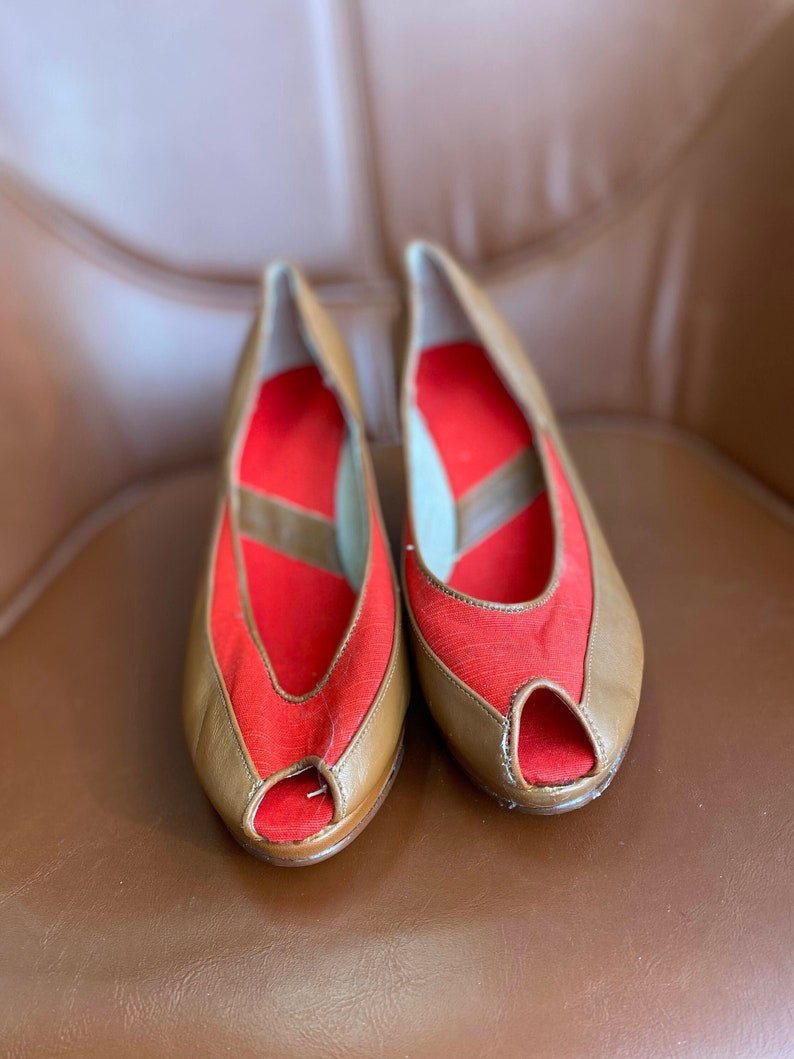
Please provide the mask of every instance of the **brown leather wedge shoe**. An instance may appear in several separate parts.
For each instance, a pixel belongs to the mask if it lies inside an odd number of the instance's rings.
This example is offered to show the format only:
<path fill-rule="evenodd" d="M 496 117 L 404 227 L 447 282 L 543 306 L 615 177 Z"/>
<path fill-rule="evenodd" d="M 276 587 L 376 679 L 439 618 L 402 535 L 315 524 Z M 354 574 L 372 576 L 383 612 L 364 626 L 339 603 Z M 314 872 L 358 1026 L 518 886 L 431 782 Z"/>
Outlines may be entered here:
<path fill-rule="evenodd" d="M 411 319 L 402 401 L 408 492 L 408 520 L 403 575 L 418 670 L 425 697 L 454 755 L 477 783 L 508 806 L 546 815 L 574 809 L 597 797 L 611 781 L 625 753 L 638 707 L 643 661 L 642 639 L 636 614 L 577 475 L 545 393 L 516 337 L 481 291 L 443 251 L 420 241 L 407 249 Z"/>
<path fill-rule="evenodd" d="M 375 813 L 398 771 L 409 687 L 397 587 L 377 497 L 353 367 L 340 336 L 297 270 L 290 265 L 276 264 L 266 273 L 263 305 L 242 355 L 228 410 L 218 504 L 205 572 L 199 586 L 185 672 L 183 714 L 187 743 L 202 785 L 231 832 L 247 850 L 276 865 L 306 865 L 327 858 L 351 841 Z"/>

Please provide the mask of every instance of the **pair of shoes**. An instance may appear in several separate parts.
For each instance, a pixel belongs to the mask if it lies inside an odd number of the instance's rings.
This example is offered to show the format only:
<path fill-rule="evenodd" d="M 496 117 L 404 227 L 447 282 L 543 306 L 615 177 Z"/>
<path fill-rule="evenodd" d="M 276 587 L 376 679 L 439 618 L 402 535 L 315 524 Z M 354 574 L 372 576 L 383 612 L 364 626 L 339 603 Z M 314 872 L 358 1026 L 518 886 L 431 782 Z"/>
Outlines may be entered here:
<path fill-rule="evenodd" d="M 354 372 L 343 342 L 297 268 L 277 263 L 266 273 L 264 302 L 243 352 L 228 411 L 219 497 L 207 562 L 197 595 L 187 660 L 183 709 L 187 742 L 204 789 L 235 838 L 249 851 L 273 864 L 305 865 L 330 857 L 358 835 L 382 803 L 399 769 L 410 684 L 398 590 L 378 500 Z M 625 756 L 638 705 L 644 655 L 637 617 L 564 444 L 550 404 L 519 342 L 482 292 L 441 249 L 419 241 L 406 251 L 411 322 L 401 397 L 408 502 L 402 576 L 417 671 L 425 698 L 453 755 L 477 784 L 507 806 L 545 815 L 575 809 L 602 793 Z"/>

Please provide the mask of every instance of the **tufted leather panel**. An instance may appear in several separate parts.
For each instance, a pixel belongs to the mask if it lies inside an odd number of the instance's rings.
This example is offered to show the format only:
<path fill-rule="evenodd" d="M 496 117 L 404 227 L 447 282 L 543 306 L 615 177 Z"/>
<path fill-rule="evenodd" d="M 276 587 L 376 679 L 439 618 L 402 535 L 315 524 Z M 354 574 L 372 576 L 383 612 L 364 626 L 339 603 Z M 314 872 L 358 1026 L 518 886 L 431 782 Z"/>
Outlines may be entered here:
<path fill-rule="evenodd" d="M 308 267 L 347 327 L 360 365 L 372 436 L 393 442 L 396 430 L 391 344 L 399 295 L 397 258 L 401 240 L 420 231 L 448 242 L 480 271 L 529 345 L 562 411 L 621 411 L 664 418 L 699 431 L 788 496 L 794 492 L 788 395 L 794 385 L 790 288 L 794 239 L 794 95 L 790 90 L 794 35 L 790 0 L 738 0 L 704 5 L 598 4 L 437 3 L 349 2 L 209 5 L 180 9 L 86 3 L 79 14 L 38 1 L 0 8 L 0 265 L 4 387 L 0 393 L 0 420 L 10 426 L 0 453 L 0 483 L 12 513 L 1 527 L 0 599 L 11 600 L 70 528 L 119 488 L 211 452 L 238 338 L 254 302 L 258 265 L 274 254 L 292 254 Z"/>
<path fill-rule="evenodd" d="M 491 278 L 494 290 L 536 355 L 562 410 L 618 410 L 666 417 L 703 432 L 785 492 L 793 489 L 790 461 L 783 461 L 786 384 L 792 384 L 788 290 L 794 214 L 788 189 L 794 169 L 790 77 L 794 33 L 786 17 L 790 5 L 737 0 L 721 7 L 613 7 L 622 31 L 614 34 L 602 5 L 520 7 L 513 3 L 434 5 L 429 16 L 410 4 L 291 4 L 279 0 L 266 9 L 249 3 L 156 15 L 144 5 L 121 14 L 97 3 L 83 5 L 80 19 L 45 5 L 0 10 L 4 246 L 5 418 L 13 423 L 2 482 L 18 513 L 4 529 L 5 572 L 0 587 L 7 597 L 90 506 L 142 473 L 151 474 L 211 448 L 234 346 L 253 299 L 257 264 L 274 253 L 291 252 L 342 293 L 363 372 L 373 434 L 394 440 L 395 418 L 389 347 L 396 300 L 396 256 L 402 239 L 420 230 L 446 239 Z M 132 449 L 119 463 L 101 441 L 80 445 L 70 436 L 52 462 L 36 425 L 47 402 L 47 377 L 73 346 L 81 352 L 82 371 L 52 400 L 76 405 L 64 419 L 69 436 L 86 406 Z M 173 407 L 174 382 L 186 355 L 206 365 L 186 382 L 199 405 L 184 427 Z M 50 515 L 30 536 L 19 526 L 45 505 Z M 191 333 L 152 322 L 161 313 L 180 318 Z M 101 324 L 113 311 L 125 311 L 129 326 Z M 151 406 L 169 431 L 147 429 Z M 151 404 L 124 395 L 154 392 Z M 47 484 L 57 464 L 57 499 Z M 18 468 L 16 446 L 24 448 L 24 475 Z M 146 433 L 146 452 L 129 437 Z M 168 333 L 171 351 L 154 348 Z"/>
<path fill-rule="evenodd" d="M 0 16 L 3 62 L 0 66 L 4 151 L 8 163 L 34 184 L 144 254 L 178 268 L 252 277 L 269 257 L 289 251 L 325 280 L 367 275 L 372 237 L 366 206 L 366 185 L 347 55 L 346 4 L 249 1 L 164 6 L 155 0 L 122 5 L 82 0 L 78 19 L 68 6 L 35 0 L 27 5 L 3 5 Z"/>
<path fill-rule="evenodd" d="M 392 530 L 401 523 L 393 349 L 400 332 L 400 243 L 419 233 L 447 242 L 482 278 L 532 351 L 561 410 L 649 418 L 703 436 L 783 496 L 794 497 L 794 0 L 586 0 L 436 0 L 237 0 L 168 4 L 0 3 L 0 494 L 0 687 L 7 718 L 0 783 L 4 808 L 0 1040 L 11 1055 L 333 1054 L 586 1055 L 779 1056 L 790 1041 L 790 816 L 785 781 L 790 764 L 791 529 L 776 500 L 719 468 L 693 441 L 620 422 L 576 437 L 576 451 L 641 612 L 650 665 L 633 755 L 607 799 L 563 821 L 519 821 L 479 798 L 446 760 L 417 702 L 405 770 L 381 816 L 347 853 L 298 880 L 268 872 L 229 845 L 190 774 L 178 732 L 178 687 L 190 595 L 211 492 L 210 476 L 192 471 L 212 458 L 234 360 L 255 301 L 258 268 L 272 255 L 294 255 L 307 269 L 353 344 Z"/>
<path fill-rule="evenodd" d="M 363 0 L 364 54 L 376 166 L 382 188 L 384 219 L 391 260 L 397 261 L 403 242 L 417 231 L 432 232 L 470 263 L 495 262 L 565 237 L 567 229 L 580 229 L 596 216 L 617 209 L 638 183 L 651 177 L 690 141 L 746 60 L 780 20 L 788 5 L 772 0 L 707 0 L 696 5 L 680 0 L 657 5 L 627 3 L 622 0 L 544 0 L 528 5 L 520 0 L 441 0 L 430 5 L 418 0 L 397 3 Z"/>

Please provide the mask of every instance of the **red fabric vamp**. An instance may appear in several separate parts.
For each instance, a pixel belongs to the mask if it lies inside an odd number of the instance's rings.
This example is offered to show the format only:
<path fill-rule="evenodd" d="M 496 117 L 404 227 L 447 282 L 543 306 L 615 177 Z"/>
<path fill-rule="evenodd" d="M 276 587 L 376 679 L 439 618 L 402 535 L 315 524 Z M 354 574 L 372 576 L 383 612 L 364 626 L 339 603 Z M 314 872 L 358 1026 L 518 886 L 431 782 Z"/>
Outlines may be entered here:
<path fill-rule="evenodd" d="M 533 433 L 521 410 L 490 363 L 484 348 L 469 342 L 459 342 L 427 349 L 419 357 L 416 376 L 416 401 L 437 450 L 456 501 L 514 457 L 533 447 Z M 553 552 L 553 534 L 545 491 L 516 516 L 459 558 L 447 579 L 450 586 L 474 597 L 494 602 L 512 603 L 529 600 L 540 594 L 548 580 Z"/>
<path fill-rule="evenodd" d="M 217 660 L 244 741 L 259 776 L 266 777 L 309 755 L 323 758 L 330 766 L 336 763 L 360 725 L 383 680 L 391 653 L 395 614 L 395 603 L 387 552 L 378 521 L 371 511 L 372 559 L 358 617 L 341 654 L 323 685 L 312 695 L 295 703 L 285 698 L 275 689 L 267 668 L 245 621 L 227 511 L 223 517 L 215 554 L 210 616 L 211 634 Z"/>
<path fill-rule="evenodd" d="M 319 370 L 313 365 L 283 372 L 266 381 L 260 388 L 240 456 L 239 477 L 241 483 L 260 492 L 284 499 L 302 508 L 333 519 L 336 475 L 340 453 L 346 430 L 344 419 L 335 394 L 325 386 Z"/>
<path fill-rule="evenodd" d="M 276 676 L 275 683 L 244 617 L 238 570 L 227 509 L 224 513 L 214 555 L 210 626 L 216 657 L 241 734 L 257 772 L 265 778 L 311 755 L 334 765 L 360 726 L 384 678 L 392 648 L 395 614 L 394 592 L 386 544 L 374 511 L 369 510 L 372 557 L 356 620 L 343 644 L 356 603 L 356 594 L 343 577 L 281 553 L 260 542 L 242 536 L 240 542 L 250 603 L 256 626 Z M 316 366 L 287 371 L 265 382 L 260 389 L 240 456 L 239 477 L 244 486 L 333 520 L 335 514 L 335 486 L 346 426 L 336 396 L 326 388 Z M 307 799 L 314 770 L 279 782 L 264 796 L 254 826 L 273 841 L 294 841 L 308 836 L 331 821 L 334 800 L 329 792 Z M 293 702 L 277 686 L 298 699 Z"/>
<path fill-rule="evenodd" d="M 560 505 L 563 541 L 563 554 L 559 580 L 550 598 L 542 605 L 518 611 L 503 611 L 459 601 L 432 583 L 419 568 L 415 552 L 409 549 L 405 558 L 407 587 L 412 608 L 424 637 L 437 656 L 461 680 L 505 716 L 509 709 L 515 692 L 534 678 L 543 678 L 562 687 L 577 704 L 581 698 L 584 680 L 584 664 L 592 614 L 593 590 L 588 546 L 577 505 L 551 442 L 544 442 Z M 536 748 L 536 759 L 530 767 L 533 775 L 554 777 L 559 767 L 554 755 Z M 588 753 L 588 764 L 580 776 L 591 769 L 595 758 L 585 732 L 577 721 L 575 738 L 581 751 Z M 561 702 L 555 711 L 560 719 L 558 746 L 563 748 L 567 740 L 568 720 L 559 710 L 569 713 Z M 526 752 L 521 766 L 529 759 Z"/>
<path fill-rule="evenodd" d="M 416 375 L 416 401 L 439 452 L 455 499 L 459 499 L 464 493 L 504 463 L 532 444 L 532 432 L 525 417 L 491 365 L 483 348 L 470 342 L 459 342 L 424 350 L 419 358 Z"/>

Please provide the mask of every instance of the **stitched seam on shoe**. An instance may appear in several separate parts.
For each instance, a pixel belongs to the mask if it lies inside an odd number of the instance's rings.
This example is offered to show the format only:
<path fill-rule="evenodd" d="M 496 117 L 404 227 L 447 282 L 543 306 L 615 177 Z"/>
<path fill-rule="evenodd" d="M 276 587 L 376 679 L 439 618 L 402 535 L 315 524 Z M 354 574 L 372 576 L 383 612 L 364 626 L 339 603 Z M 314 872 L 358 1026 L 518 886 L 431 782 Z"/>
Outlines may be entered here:
<path fill-rule="evenodd" d="M 355 617 L 338 649 L 332 664 L 319 684 L 309 692 L 302 696 L 293 696 L 283 691 L 278 684 L 267 653 L 258 637 L 246 621 L 247 632 L 257 650 L 258 655 L 266 673 L 273 692 L 286 702 L 295 703 L 312 702 L 330 682 L 333 673 L 341 661 L 359 624 L 369 592 L 371 591 L 376 542 L 374 530 L 379 529 L 380 546 L 386 554 L 386 559 L 389 563 L 388 547 L 385 537 L 385 532 L 377 505 L 377 497 L 368 496 L 370 519 L 370 531 L 369 550 L 365 583 L 359 596 Z M 242 564 L 237 562 L 237 547 L 233 539 L 232 546 L 234 550 L 241 595 L 245 587 L 243 598 L 243 608 L 247 597 L 247 586 L 240 582 Z M 398 613 L 397 589 L 392 572 L 390 583 L 396 616 Z M 219 537 L 215 541 L 213 564 L 216 562 Z M 395 630 L 398 626 L 395 620 L 392 632 L 392 652 L 394 648 Z M 347 801 L 337 781 L 337 787 L 346 806 Z M 249 793 L 249 797 L 257 785 L 255 782 Z M 227 494 L 227 511 L 231 500 Z M 355 732 L 353 739 L 357 738 L 359 733 Z M 251 776 L 250 770 L 246 767 L 247 774 Z M 384 680 L 388 671 L 388 666 L 384 674 Z M 238 753 L 240 753 L 239 742 L 237 742 Z M 216 682 L 219 675 L 215 672 Z"/>
<path fill-rule="evenodd" d="M 395 650 L 393 659 L 385 677 L 385 683 L 382 684 L 378 693 L 373 701 L 372 705 L 368 711 L 369 715 L 365 722 L 356 732 L 343 753 L 347 753 L 355 744 L 359 739 L 363 737 L 378 714 L 383 702 L 396 670 L 398 657 L 398 652 Z"/>
<path fill-rule="evenodd" d="M 412 615 L 409 615 L 411 622 L 418 634 L 417 640 L 420 647 L 447 682 L 451 683 L 478 706 L 492 722 L 498 725 L 501 729 L 503 725 L 498 718 L 493 716 L 477 695 L 459 680 L 452 675 L 452 679 L 426 645 L 423 636 Z"/>
<path fill-rule="evenodd" d="M 442 592 L 450 598 L 464 605 L 481 609 L 485 609 L 504 614 L 519 614 L 539 609 L 550 601 L 558 589 L 565 563 L 566 529 L 562 519 L 561 507 L 557 487 L 551 488 L 551 478 L 547 472 L 547 453 L 544 448 L 539 453 L 547 484 L 546 492 L 554 512 L 553 525 L 558 538 L 555 544 L 555 551 L 553 577 L 544 591 L 537 599 L 517 604 L 503 604 L 474 599 L 456 591 L 433 576 L 420 559 L 420 554 L 415 544 L 413 559 L 417 570 L 430 586 Z M 559 460 L 556 446 L 551 448 Z M 578 503 L 574 497 L 576 507 L 581 521 Z M 545 442 L 549 446 L 549 438 L 542 437 Z M 565 475 L 566 483 L 570 487 Z"/>
<path fill-rule="evenodd" d="M 274 678 L 269 661 L 265 661 L 265 667 L 274 692 L 285 701 L 292 703 L 308 702 L 319 694 L 330 681 L 335 670 L 341 661 L 358 626 L 364 606 L 367 600 L 370 587 L 370 576 L 368 582 L 361 596 L 360 604 L 354 620 L 339 648 L 336 656 L 320 683 L 315 686 L 310 692 L 303 696 L 293 696 L 283 690 Z"/>
<path fill-rule="evenodd" d="M 602 758 L 605 762 L 607 757 L 605 746 L 595 725 L 589 709 L 591 686 L 592 650 L 588 650 L 586 676 L 586 685 L 585 696 L 579 706 L 588 723 Z M 599 613 L 599 600 L 596 594 L 594 585 L 594 598 L 593 621 L 589 647 L 594 647 L 597 642 L 597 637 Z"/>
<path fill-rule="evenodd" d="M 440 591 L 457 602 L 467 606 L 491 610 L 498 613 L 513 614 L 538 609 L 547 603 L 558 587 L 559 581 L 558 575 L 541 597 L 528 603 L 516 604 L 502 604 L 485 601 L 479 601 L 472 598 L 466 598 L 456 592 L 430 576 L 424 568 L 417 562 L 416 564 L 418 571 L 431 587 Z"/>
<path fill-rule="evenodd" d="M 242 761 L 246 774 L 251 782 L 251 786 L 249 790 L 249 798 L 257 786 L 257 780 L 252 773 L 246 761 L 240 744 L 239 739 L 229 712 L 229 707 L 215 665 L 211 662 L 213 676 L 219 693 L 224 706 L 224 715 L 234 740 L 234 745 L 238 755 Z"/>
<path fill-rule="evenodd" d="M 354 734 L 353 738 L 340 756 L 339 760 L 352 749 L 359 739 L 362 739 L 379 714 L 397 667 L 399 648 L 394 651 L 394 655 L 384 683 L 381 688 L 369 711 L 369 715 L 361 728 Z M 337 765 L 338 767 L 339 761 L 334 766 L 330 766 L 330 770 L 334 772 L 337 778 L 337 786 L 341 796 L 343 814 L 347 809 L 348 799 L 344 787 L 339 781 Z"/>

